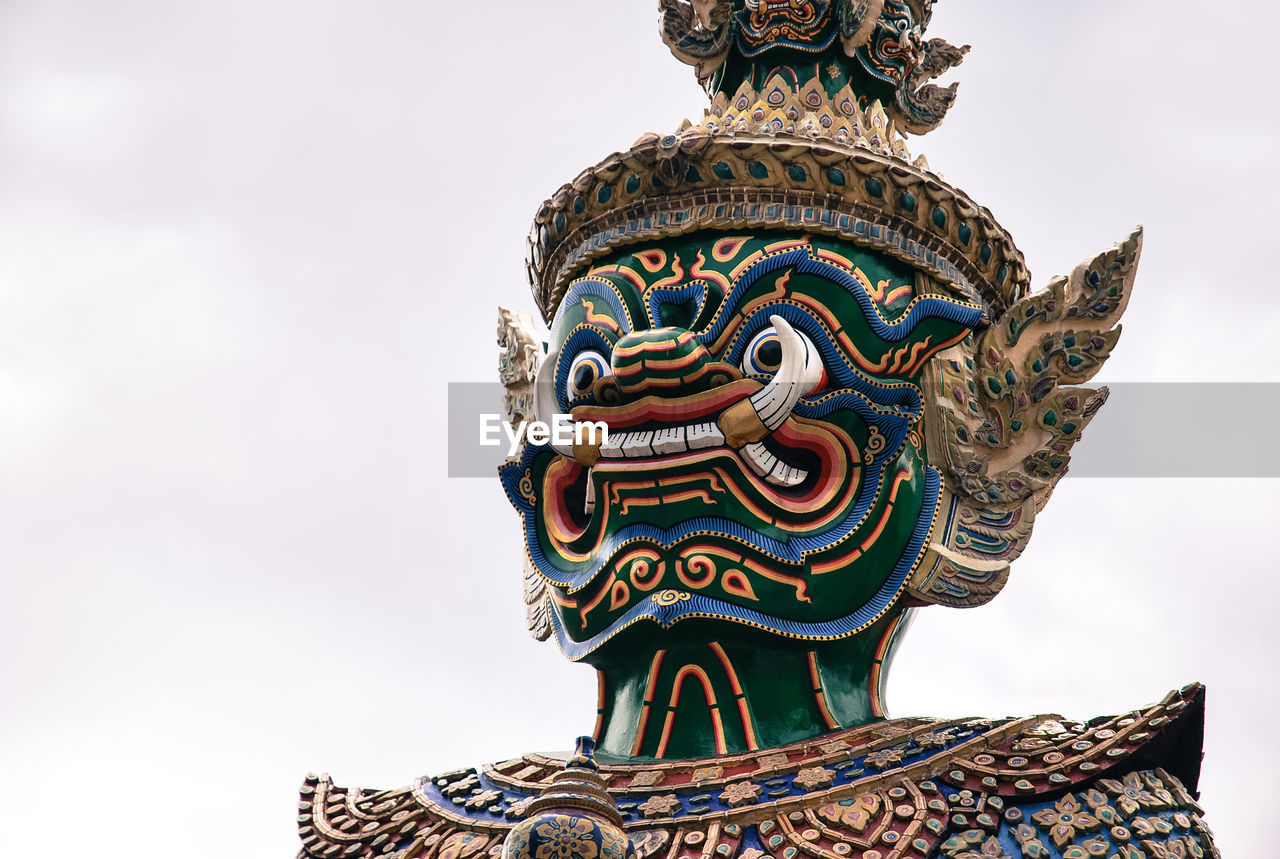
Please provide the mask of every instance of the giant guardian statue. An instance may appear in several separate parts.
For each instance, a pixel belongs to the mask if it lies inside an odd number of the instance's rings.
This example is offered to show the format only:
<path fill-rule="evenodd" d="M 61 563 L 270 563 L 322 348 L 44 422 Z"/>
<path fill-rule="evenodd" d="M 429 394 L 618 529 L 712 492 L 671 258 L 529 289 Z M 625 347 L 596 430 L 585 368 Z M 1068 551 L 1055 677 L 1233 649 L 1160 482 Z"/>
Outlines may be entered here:
<path fill-rule="evenodd" d="M 907 149 L 943 120 L 957 92 L 930 82 L 963 60 L 966 50 L 926 36 L 932 0 L 660 0 L 660 36 L 711 96 L 705 116 L 588 167 L 540 207 L 528 243 L 528 278 L 551 337 L 544 345 L 523 313 L 503 310 L 499 330 L 508 419 L 568 425 L 550 443 L 529 443 L 500 470 L 525 541 L 524 585 L 531 634 L 598 672 L 594 731 L 562 760 L 537 754 L 417 780 L 404 790 L 362 791 L 311 777 L 302 788 L 302 856 L 425 859 L 920 859 L 1156 859 L 1218 855 L 1195 800 L 1201 753 L 1203 690 L 1194 685 L 1126 714 L 1089 720 L 887 718 L 883 698 L 889 662 L 914 610 L 981 606 L 999 594 L 1107 390 L 1084 387 L 1114 349 L 1141 253 L 1141 230 L 1034 292 L 1022 254 L 990 213 Z"/>

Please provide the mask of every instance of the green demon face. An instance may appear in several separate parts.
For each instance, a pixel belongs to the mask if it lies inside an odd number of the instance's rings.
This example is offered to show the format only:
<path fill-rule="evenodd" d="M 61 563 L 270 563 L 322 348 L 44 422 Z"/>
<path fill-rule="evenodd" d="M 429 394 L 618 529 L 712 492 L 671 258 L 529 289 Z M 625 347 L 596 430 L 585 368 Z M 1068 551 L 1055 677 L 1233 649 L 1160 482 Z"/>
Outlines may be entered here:
<path fill-rule="evenodd" d="M 876 79 L 890 85 L 896 89 L 904 84 L 915 69 L 920 65 L 922 57 L 922 34 L 931 14 L 931 3 L 916 2 L 915 7 L 902 0 L 886 0 L 880 18 L 867 43 L 856 50 L 856 57 L 866 72 Z"/>
<path fill-rule="evenodd" d="M 922 413 L 921 371 L 933 355 L 963 340 L 982 318 L 979 306 L 919 291 L 912 268 L 834 240 L 702 234 L 621 252 L 571 283 L 554 322 L 550 352 L 538 373 L 535 400 L 540 421 L 567 414 L 575 426 L 547 445 L 528 444 L 519 462 L 502 470 L 506 493 L 522 517 L 529 560 L 550 593 L 554 633 L 567 656 L 592 662 L 603 659 L 625 629 L 646 624 L 650 643 L 685 620 L 730 624 L 786 639 L 833 640 L 848 637 L 874 623 L 895 605 L 924 551 L 938 505 L 940 476 L 926 464 L 919 424 Z"/>

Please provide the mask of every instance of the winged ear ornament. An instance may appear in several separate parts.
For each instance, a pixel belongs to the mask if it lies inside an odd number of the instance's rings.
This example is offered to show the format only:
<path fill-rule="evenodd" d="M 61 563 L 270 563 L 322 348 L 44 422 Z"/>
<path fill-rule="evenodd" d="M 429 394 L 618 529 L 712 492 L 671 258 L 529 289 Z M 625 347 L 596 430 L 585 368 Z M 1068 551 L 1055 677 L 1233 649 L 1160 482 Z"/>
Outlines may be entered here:
<path fill-rule="evenodd" d="M 543 354 L 543 345 L 532 316 L 528 312 L 500 307 L 496 341 L 501 349 L 499 356 L 499 378 L 505 389 L 503 400 L 503 417 L 508 423 L 517 424 L 534 417 L 534 385 Z M 552 631 L 545 585 L 526 554 L 523 575 L 523 594 L 529 632 L 536 640 L 545 641 Z"/>
<path fill-rule="evenodd" d="M 505 389 L 503 400 L 504 419 L 509 423 L 518 424 L 533 414 L 533 383 L 543 350 L 532 316 L 528 312 L 499 307 L 497 342 L 502 351 L 499 356 L 499 378 Z"/>
<path fill-rule="evenodd" d="M 732 43 L 733 25 L 731 0 L 659 0 L 660 17 L 660 35 L 674 56 L 681 61 L 694 67 L 698 78 L 705 81 L 726 61 Z"/>
<path fill-rule="evenodd" d="M 523 597 L 526 609 L 526 621 L 529 634 L 537 641 L 545 641 L 549 639 L 553 630 L 550 615 L 551 608 L 545 582 L 526 554 L 523 570 Z"/>
<path fill-rule="evenodd" d="M 928 551 L 909 583 L 917 601 L 961 607 L 985 605 L 1005 586 L 1012 561 L 1025 549 L 1037 514 L 1069 467 L 1071 449 L 1107 398 L 1108 389 L 1077 387 L 1097 374 L 1120 337 L 1119 320 L 1129 301 L 1142 245 L 1140 226 L 1125 241 L 1076 268 L 1070 277 L 1057 277 L 1043 290 L 1016 301 L 989 328 L 935 359 L 925 386 L 932 408 L 925 422 L 930 462 L 941 470 L 945 482 L 941 506 Z"/>

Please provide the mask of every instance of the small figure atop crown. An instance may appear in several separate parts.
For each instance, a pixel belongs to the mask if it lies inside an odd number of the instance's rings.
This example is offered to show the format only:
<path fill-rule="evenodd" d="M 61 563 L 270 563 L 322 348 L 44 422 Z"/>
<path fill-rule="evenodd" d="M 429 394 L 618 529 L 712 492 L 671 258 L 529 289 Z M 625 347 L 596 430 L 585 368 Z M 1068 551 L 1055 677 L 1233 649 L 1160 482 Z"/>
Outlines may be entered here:
<path fill-rule="evenodd" d="M 836 105 L 850 93 L 863 110 L 878 100 L 898 128 L 919 135 L 938 127 L 956 97 L 957 84 L 943 88 L 928 82 L 961 62 L 969 47 L 956 47 L 941 39 L 922 40 L 932 14 L 933 0 L 660 0 L 662 38 L 676 57 L 695 68 L 699 79 L 712 97 L 734 98 L 745 90 L 763 93 L 776 75 L 781 75 L 797 95 L 804 93 L 813 100 L 817 93 Z"/>

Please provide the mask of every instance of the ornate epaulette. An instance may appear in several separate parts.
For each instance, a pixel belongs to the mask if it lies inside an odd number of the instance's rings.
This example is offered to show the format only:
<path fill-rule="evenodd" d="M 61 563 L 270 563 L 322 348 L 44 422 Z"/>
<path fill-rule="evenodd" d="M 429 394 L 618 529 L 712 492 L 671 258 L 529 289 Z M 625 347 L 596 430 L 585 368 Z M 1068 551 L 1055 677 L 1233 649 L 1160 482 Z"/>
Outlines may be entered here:
<path fill-rule="evenodd" d="M 1203 732 L 1204 687 L 1192 685 L 1143 710 L 1078 723 L 1054 716 L 995 720 L 895 719 L 763 752 L 691 761 L 652 761 L 599 768 L 641 859 L 834 859 L 913 857 L 1066 859 L 1218 856 L 1195 799 Z M 467 859 L 500 855 L 504 838 L 565 761 L 533 754 L 494 765 L 419 779 L 406 789 L 376 792 L 335 787 L 327 777 L 308 777 L 302 788 L 299 819 L 304 857 L 400 857 L 404 859 Z"/>

